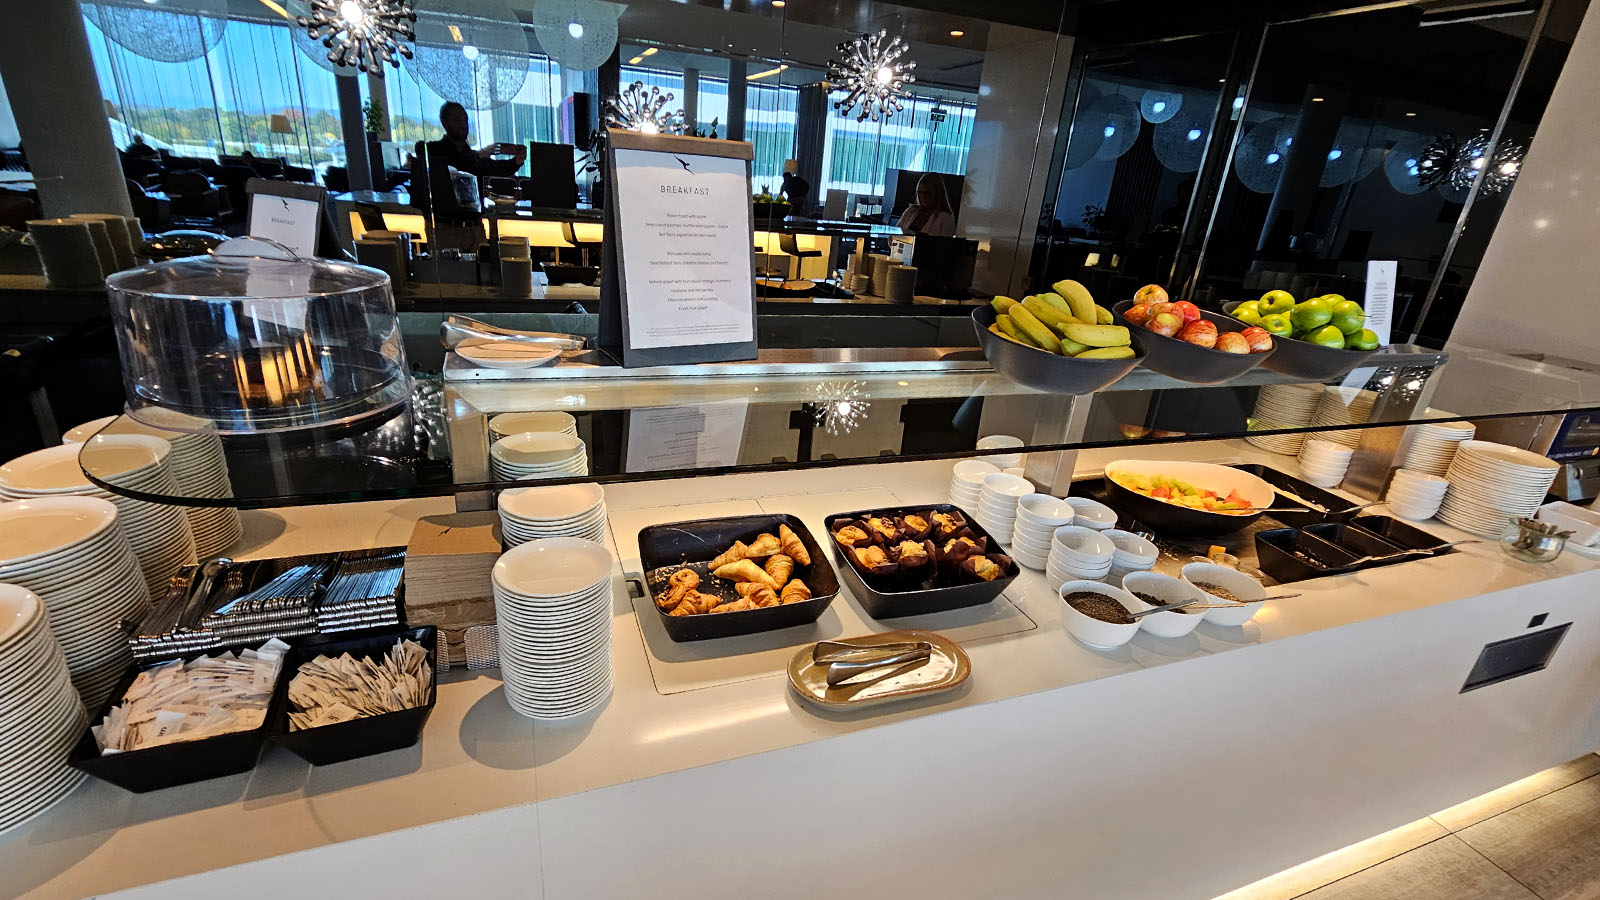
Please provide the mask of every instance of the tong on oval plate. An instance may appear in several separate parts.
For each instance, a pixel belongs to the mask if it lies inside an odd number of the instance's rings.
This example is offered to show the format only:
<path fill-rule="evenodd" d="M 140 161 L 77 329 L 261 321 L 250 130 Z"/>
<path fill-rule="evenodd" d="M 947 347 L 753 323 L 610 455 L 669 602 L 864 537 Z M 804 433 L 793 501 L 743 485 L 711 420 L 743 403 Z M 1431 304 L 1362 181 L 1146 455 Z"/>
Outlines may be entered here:
<path fill-rule="evenodd" d="M 923 664 L 931 658 L 932 644 L 926 641 L 906 641 L 867 645 L 833 641 L 820 641 L 813 649 L 813 663 L 827 667 L 826 681 L 829 687 L 837 687 L 867 672 Z"/>
<path fill-rule="evenodd" d="M 500 327 L 463 315 L 451 314 L 440 325 L 441 344 L 447 349 L 454 349 L 465 340 L 476 339 L 517 341 L 551 347 L 561 350 L 582 350 L 586 341 L 582 336 L 564 333 L 519 330 Z"/>

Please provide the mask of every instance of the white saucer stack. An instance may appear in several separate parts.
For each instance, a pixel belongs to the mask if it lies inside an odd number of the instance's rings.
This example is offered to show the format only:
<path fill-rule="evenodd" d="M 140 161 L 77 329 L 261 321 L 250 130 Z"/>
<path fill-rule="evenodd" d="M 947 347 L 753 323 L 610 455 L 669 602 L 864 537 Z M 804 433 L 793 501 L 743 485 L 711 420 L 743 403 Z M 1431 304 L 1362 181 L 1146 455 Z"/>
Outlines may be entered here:
<path fill-rule="evenodd" d="M 1295 428 L 1310 425 L 1323 396 L 1323 386 L 1318 384 L 1280 384 L 1263 386 L 1259 394 L 1249 426 L 1249 431 L 1269 431 Z M 1298 455 L 1305 437 L 1302 433 L 1278 435 L 1247 435 L 1246 441 L 1271 452 L 1287 455 Z"/>
<path fill-rule="evenodd" d="M 1441 476 L 1404 468 L 1395 470 L 1385 501 L 1391 513 L 1401 518 L 1416 521 L 1432 518 L 1437 512 L 1449 487 L 1449 481 Z"/>
<path fill-rule="evenodd" d="M 1310 425 L 1318 426 L 1362 424 L 1369 421 L 1372 408 L 1377 398 L 1377 393 L 1369 390 L 1326 385 L 1323 391 Z M 1306 437 L 1336 442 L 1353 449 L 1359 445 L 1364 430 L 1351 429 L 1317 433 Z"/>
<path fill-rule="evenodd" d="M 86 774 L 67 764 L 68 754 L 87 724 L 88 716 L 70 680 L 63 654 L 48 625 L 43 601 L 21 586 L 0 583 L 0 833 L 48 808 L 82 781 Z"/>
<path fill-rule="evenodd" d="M 80 444 L 51 447 L 30 453 L 0 466 L 0 497 L 8 499 L 75 495 L 107 499 L 116 505 L 119 526 L 137 558 L 150 598 L 164 595 L 171 577 L 184 567 L 196 563 L 194 540 L 183 507 L 142 501 L 109 492 L 91 484 L 80 466 L 80 452 L 99 480 L 136 491 L 173 497 L 179 490 L 166 464 L 172 448 L 164 439 L 141 435 L 100 435 Z"/>
<path fill-rule="evenodd" d="M 980 451 L 1002 451 L 997 453 L 990 453 L 979 457 L 1003 470 L 1023 466 L 1024 454 L 1019 451 L 1024 445 L 1022 439 L 1008 435 L 991 435 L 979 439 L 976 444 L 976 449 Z"/>
<path fill-rule="evenodd" d="M 1447 473 L 1449 485 L 1437 517 L 1455 527 L 1482 537 L 1500 537 L 1514 517 L 1532 517 L 1542 504 L 1561 467 L 1558 463 L 1527 450 L 1485 441 L 1470 440 L 1461 442 Z"/>
<path fill-rule="evenodd" d="M 985 460 L 973 459 L 967 459 L 956 462 L 953 467 L 951 481 L 948 493 L 948 502 L 974 515 L 977 510 L 983 484 L 983 479 L 988 475 L 1000 472 L 1000 468 Z"/>
<path fill-rule="evenodd" d="M 502 481 L 558 478 L 590 474 L 585 442 L 573 435 L 559 432 L 524 432 L 508 436 L 490 446 L 491 468 L 495 478 Z"/>
<path fill-rule="evenodd" d="M 1017 516 L 1017 506 L 1020 498 L 1034 492 L 1034 487 L 1027 479 L 1003 473 L 995 473 L 985 476 L 975 516 L 977 520 L 995 541 L 1007 546 L 1011 543 Z"/>
<path fill-rule="evenodd" d="M 118 417 L 105 426 L 104 435 L 126 434 L 152 436 L 166 441 L 172 449 L 166 463 L 182 496 L 200 499 L 226 499 L 234 496 L 228 467 L 221 440 L 210 421 L 160 408 L 147 408 L 139 414 L 163 427 L 152 427 L 126 416 Z M 189 521 L 199 560 L 217 556 L 237 542 L 242 533 L 242 524 L 238 509 L 231 506 L 184 506 L 184 511 Z M 84 423 L 83 429 L 95 423 Z"/>
<path fill-rule="evenodd" d="M 1420 423 L 1410 428 L 1411 441 L 1402 463 L 1404 468 L 1435 475 L 1443 476 L 1447 472 L 1460 444 L 1474 438 L 1475 426 L 1468 422 L 1451 422 L 1447 423 Z M 1453 413 L 1429 409 L 1427 415 L 1453 416 Z"/>
<path fill-rule="evenodd" d="M 108 425 L 117 420 L 119 416 L 113 415 L 99 418 L 85 422 L 67 431 L 62 437 L 62 444 L 76 444 L 84 442 L 98 433 Z"/>
<path fill-rule="evenodd" d="M 531 540 L 555 537 L 575 537 L 603 544 L 607 525 L 607 514 L 604 491 L 597 483 L 573 484 L 511 489 L 502 492 L 497 501 L 504 541 L 507 547 L 513 547 Z"/>
<path fill-rule="evenodd" d="M 1302 477 L 1308 482 L 1319 487 L 1333 487 L 1342 482 L 1353 457 L 1354 449 L 1348 446 L 1308 435 L 1299 454 L 1299 463 Z"/>
<path fill-rule="evenodd" d="M 1046 572 L 1052 591 L 1059 591 L 1067 581 L 1085 580 L 1097 581 L 1108 577 L 1116 550 L 1111 538 L 1094 529 L 1077 525 L 1065 525 L 1054 531 Z"/>
<path fill-rule="evenodd" d="M 538 411 L 536 412 L 511 412 L 498 414 L 490 418 L 488 422 L 489 433 L 491 444 L 511 435 L 532 432 L 552 432 L 578 436 L 576 419 L 569 413 L 558 411 Z"/>
<path fill-rule="evenodd" d="M 531 540 L 504 553 L 492 570 L 498 629 L 499 658 L 507 701 L 516 712 L 532 718 L 560 718 L 584 713 L 602 704 L 612 689 L 611 637 L 612 579 L 615 560 L 605 547 L 584 539 L 564 537 Z"/>
<path fill-rule="evenodd" d="M 76 689 L 88 707 L 98 709 L 133 659 L 120 623 L 143 617 L 151 603 L 133 553 L 118 524 L 118 509 L 102 498 L 61 496 L 0 503 L 0 582 L 23 586 L 44 599 L 52 633 L 60 644 Z"/>

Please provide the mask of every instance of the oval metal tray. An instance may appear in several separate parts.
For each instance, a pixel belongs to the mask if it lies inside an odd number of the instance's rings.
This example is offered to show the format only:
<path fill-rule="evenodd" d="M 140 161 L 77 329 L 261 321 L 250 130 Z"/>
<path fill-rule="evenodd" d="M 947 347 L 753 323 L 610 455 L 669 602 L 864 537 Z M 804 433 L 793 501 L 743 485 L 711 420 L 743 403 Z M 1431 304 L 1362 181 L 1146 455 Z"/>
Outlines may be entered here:
<path fill-rule="evenodd" d="M 866 646 L 903 641 L 928 641 L 932 646 L 932 655 L 926 663 L 903 671 L 893 670 L 882 676 L 863 675 L 854 682 L 831 688 L 826 683 L 827 667 L 812 662 L 813 646 L 808 644 L 797 651 L 787 667 L 790 687 L 804 699 L 824 708 L 837 710 L 863 708 L 957 688 L 971 675 L 971 661 L 960 646 L 936 632 L 911 629 L 885 632 L 844 639 L 843 642 Z"/>

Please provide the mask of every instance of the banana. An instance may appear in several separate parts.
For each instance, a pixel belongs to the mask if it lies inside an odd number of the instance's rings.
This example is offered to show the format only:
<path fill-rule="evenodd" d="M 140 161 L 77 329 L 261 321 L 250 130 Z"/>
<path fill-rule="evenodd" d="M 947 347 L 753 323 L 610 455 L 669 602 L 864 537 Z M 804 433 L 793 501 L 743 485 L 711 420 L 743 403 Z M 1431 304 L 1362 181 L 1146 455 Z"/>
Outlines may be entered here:
<path fill-rule="evenodd" d="M 1047 292 L 1038 295 L 1039 299 L 1054 308 L 1063 315 L 1072 318 L 1076 321 L 1082 321 L 1077 319 L 1069 303 L 1060 295 L 1053 292 Z"/>
<path fill-rule="evenodd" d="M 1044 349 L 1054 353 L 1061 353 L 1061 343 L 1053 331 L 1042 323 L 1037 317 L 1024 306 L 1020 304 L 1011 308 L 1009 314 L 1013 325 L 1033 343 Z"/>
<path fill-rule="evenodd" d="M 1062 313 L 1053 306 L 1038 297 L 1030 297 L 1023 301 L 1022 306 L 1059 335 L 1066 324 L 1075 324 L 1078 320 Z"/>
<path fill-rule="evenodd" d="M 1010 308 L 1016 305 L 1017 301 L 1011 298 L 997 295 L 991 301 L 991 305 L 998 315 L 1008 313 Z"/>
<path fill-rule="evenodd" d="M 1113 324 L 1114 318 L 1111 312 L 1107 309 L 1095 303 L 1096 324 L 1107 325 Z"/>
<path fill-rule="evenodd" d="M 1056 282 L 1052 288 L 1064 298 L 1069 305 L 1073 316 L 1085 323 L 1092 324 L 1097 321 L 1094 298 L 1087 288 L 1078 282 L 1069 279 Z"/>
<path fill-rule="evenodd" d="M 1119 346 L 1117 347 L 1103 347 L 1076 354 L 1076 358 L 1089 359 L 1123 359 L 1132 358 L 1135 354 L 1130 346 Z"/>
<path fill-rule="evenodd" d="M 1131 342 L 1131 334 L 1125 326 L 1071 324 L 1064 327 L 1064 335 L 1073 341 L 1093 347 L 1119 347 L 1128 346 Z"/>
<path fill-rule="evenodd" d="M 996 324 L 999 328 L 1001 334 L 1022 345 L 1038 348 L 1016 327 L 1009 314 L 1002 314 L 997 317 Z"/>
<path fill-rule="evenodd" d="M 1032 348 L 1032 345 L 1023 342 L 1006 333 L 996 324 L 991 324 L 988 328 L 992 333 L 1003 339 L 1023 346 Z"/>

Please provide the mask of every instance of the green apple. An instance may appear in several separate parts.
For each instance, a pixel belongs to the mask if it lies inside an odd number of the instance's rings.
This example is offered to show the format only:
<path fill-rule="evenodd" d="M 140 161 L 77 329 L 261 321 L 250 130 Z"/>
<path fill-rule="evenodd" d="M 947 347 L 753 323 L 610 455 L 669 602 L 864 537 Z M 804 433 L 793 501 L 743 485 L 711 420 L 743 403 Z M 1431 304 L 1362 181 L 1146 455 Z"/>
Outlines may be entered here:
<path fill-rule="evenodd" d="M 1335 293 L 1328 293 L 1330 294 L 1321 295 L 1320 299 L 1326 300 L 1331 306 L 1347 300 L 1343 295 Z"/>
<path fill-rule="evenodd" d="M 1235 309 L 1231 315 L 1236 319 L 1248 325 L 1261 325 L 1262 314 L 1254 307 L 1247 308 L 1241 304 L 1241 307 Z"/>
<path fill-rule="evenodd" d="M 1275 337 L 1287 337 L 1291 335 L 1293 328 L 1290 315 L 1283 313 L 1262 314 L 1260 325 Z"/>
<path fill-rule="evenodd" d="M 1346 336 L 1345 345 L 1347 349 L 1366 351 L 1375 350 L 1379 347 L 1378 336 L 1370 329 L 1361 328 L 1357 333 Z"/>
<path fill-rule="evenodd" d="M 1259 301 L 1253 300 L 1245 301 L 1236 306 L 1231 314 L 1236 317 L 1242 312 L 1256 312 L 1258 315 L 1264 313 L 1260 308 Z"/>
<path fill-rule="evenodd" d="M 1282 290 L 1273 290 L 1263 294 L 1258 303 L 1258 309 L 1262 314 L 1281 313 L 1289 313 L 1295 306 L 1295 300 L 1289 292 Z"/>
<path fill-rule="evenodd" d="M 1345 335 L 1332 325 L 1326 325 L 1310 333 L 1305 338 L 1308 342 L 1334 349 L 1345 349 Z"/>
<path fill-rule="evenodd" d="M 1330 324 L 1335 325 L 1344 335 L 1349 335 L 1364 329 L 1364 312 L 1361 306 L 1353 301 L 1341 299 L 1331 305 L 1331 315 Z"/>
<path fill-rule="evenodd" d="M 1292 310 L 1291 317 L 1294 328 L 1297 333 L 1314 331 L 1329 323 L 1332 317 L 1332 308 L 1323 298 L 1314 298 L 1295 305 Z"/>

